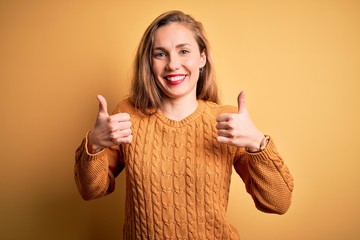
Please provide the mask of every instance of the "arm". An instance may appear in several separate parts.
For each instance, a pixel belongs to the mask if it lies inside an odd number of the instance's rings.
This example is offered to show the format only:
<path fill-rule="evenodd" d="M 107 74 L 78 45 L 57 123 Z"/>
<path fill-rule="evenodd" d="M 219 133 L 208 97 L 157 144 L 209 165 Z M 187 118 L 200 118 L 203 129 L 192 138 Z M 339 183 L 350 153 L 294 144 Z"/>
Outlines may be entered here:
<path fill-rule="evenodd" d="M 115 185 L 115 177 L 121 172 L 125 165 L 120 160 L 120 150 L 118 146 L 105 148 L 99 152 L 93 154 L 88 151 L 88 137 L 86 137 L 76 151 L 75 156 L 74 176 L 77 187 L 84 200 L 90 200 L 104 196 L 114 191 Z"/>
<path fill-rule="evenodd" d="M 119 174 L 124 167 L 124 162 L 121 162 L 123 158 L 121 155 L 120 146 L 122 144 L 129 144 L 132 140 L 130 116 L 126 113 L 116 113 L 110 116 L 107 111 L 107 103 L 105 98 L 98 94 L 99 105 L 99 109 L 95 124 L 93 128 L 88 134 L 76 151 L 75 158 L 76 160 L 74 172 L 75 176 L 75 180 L 80 193 L 85 200 L 89 200 L 103 196 L 113 191 L 115 186 L 115 182 L 114 178 Z"/>
<path fill-rule="evenodd" d="M 257 129 L 253 123 L 247 110 L 244 93 L 242 91 L 238 97 L 238 113 L 232 114 L 222 114 L 217 117 L 218 142 L 232 145 L 238 148 L 234 162 L 234 166 L 236 170 L 242 178 L 245 183 L 247 191 L 253 197 L 256 207 L 260 210 L 265 212 L 282 214 L 286 212 L 290 206 L 293 187 L 293 179 L 282 159 L 278 153 L 271 138 L 266 146 L 266 139 L 261 131 Z M 243 148 L 247 149 L 246 153 Z"/>
<path fill-rule="evenodd" d="M 257 208 L 261 211 L 271 213 L 284 214 L 288 209 L 291 203 L 292 193 L 294 184 L 293 183 L 293 178 L 283 160 L 280 156 L 272 139 L 271 138 L 265 150 L 257 153 L 250 153 L 243 150 L 240 153 L 240 147 L 234 162 L 234 167 L 236 171 L 241 177 L 245 184 L 247 192 L 251 195 Z"/>

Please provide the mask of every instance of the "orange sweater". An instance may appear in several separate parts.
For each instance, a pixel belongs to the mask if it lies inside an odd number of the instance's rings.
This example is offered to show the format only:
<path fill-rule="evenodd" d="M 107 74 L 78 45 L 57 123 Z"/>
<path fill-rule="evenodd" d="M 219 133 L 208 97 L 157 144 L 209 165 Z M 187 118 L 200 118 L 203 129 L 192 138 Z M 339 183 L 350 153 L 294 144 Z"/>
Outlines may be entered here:
<path fill-rule="evenodd" d="M 271 140 L 265 150 L 259 153 L 249 154 L 242 148 L 217 143 L 216 117 L 221 113 L 236 112 L 236 107 L 222 106 L 209 102 L 200 101 L 197 110 L 191 115 L 179 122 L 168 119 L 160 112 L 147 116 L 140 113 L 133 108 L 129 101 L 125 100 L 118 105 L 113 113 L 126 112 L 131 115 L 133 138 L 132 143 L 105 149 L 96 154 L 89 154 L 86 147 L 87 137 L 76 151 L 75 178 L 79 191 L 84 199 L 94 199 L 110 193 L 115 189 L 115 178 L 124 168 L 126 173 L 126 212 L 124 228 L 124 239 L 239 239 L 239 235 L 235 228 L 230 225 L 226 218 L 232 165 L 244 182 L 247 191 L 252 197 L 258 209 L 265 212 L 282 214 L 286 212 L 290 205 L 293 186 L 293 179 Z"/>

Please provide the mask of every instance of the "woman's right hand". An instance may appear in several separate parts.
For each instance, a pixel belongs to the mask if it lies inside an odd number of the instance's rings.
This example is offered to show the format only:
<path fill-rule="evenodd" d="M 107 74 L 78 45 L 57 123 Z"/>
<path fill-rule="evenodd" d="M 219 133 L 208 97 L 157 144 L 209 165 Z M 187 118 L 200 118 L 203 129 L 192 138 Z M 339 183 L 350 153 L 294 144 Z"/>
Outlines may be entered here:
<path fill-rule="evenodd" d="M 115 114 L 110 116 L 107 111 L 107 104 L 106 99 L 102 96 L 98 94 L 97 98 L 99 102 L 99 109 L 95 125 L 88 135 L 88 149 L 91 154 L 94 154 L 102 150 L 103 148 L 115 146 L 115 145 L 131 143 L 132 139 L 132 135 L 130 117 L 129 113 L 121 113 Z"/>

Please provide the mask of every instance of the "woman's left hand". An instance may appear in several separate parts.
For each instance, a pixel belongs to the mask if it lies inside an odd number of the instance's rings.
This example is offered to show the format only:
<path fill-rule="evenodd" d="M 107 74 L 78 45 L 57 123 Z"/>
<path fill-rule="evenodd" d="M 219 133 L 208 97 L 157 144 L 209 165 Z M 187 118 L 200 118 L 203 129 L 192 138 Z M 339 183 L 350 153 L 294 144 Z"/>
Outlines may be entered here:
<path fill-rule="evenodd" d="M 218 122 L 216 126 L 218 130 L 218 135 L 217 139 L 219 143 L 230 144 L 239 147 L 245 147 L 251 149 L 259 149 L 261 142 L 265 135 L 259 130 L 256 127 L 253 123 L 247 110 L 245 98 L 245 94 L 242 90 L 238 96 L 238 113 L 234 114 L 229 114 L 227 113 L 219 115 L 216 120 Z"/>

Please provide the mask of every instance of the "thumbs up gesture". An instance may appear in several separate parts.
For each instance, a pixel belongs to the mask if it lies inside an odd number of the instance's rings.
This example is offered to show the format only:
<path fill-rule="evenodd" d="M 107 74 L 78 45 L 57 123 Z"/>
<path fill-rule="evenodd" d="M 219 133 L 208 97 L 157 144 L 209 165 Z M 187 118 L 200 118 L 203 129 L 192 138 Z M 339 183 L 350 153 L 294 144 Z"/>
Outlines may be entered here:
<path fill-rule="evenodd" d="M 253 123 L 247 110 L 244 91 L 239 93 L 238 98 L 238 113 L 234 114 L 222 114 L 217 117 L 217 123 L 218 135 L 217 140 L 221 143 L 230 144 L 239 147 L 246 147 L 254 150 L 259 149 L 261 142 L 265 135 L 259 130 L 256 127 Z"/>
<path fill-rule="evenodd" d="M 104 148 L 122 144 L 130 143 L 132 140 L 132 135 L 130 117 L 129 113 L 120 113 L 113 115 L 109 115 L 107 109 L 107 104 L 106 99 L 102 96 L 98 94 L 97 98 L 99 102 L 99 108 L 95 124 L 88 137 L 88 148 L 91 153 L 95 153 L 100 151 Z"/>

